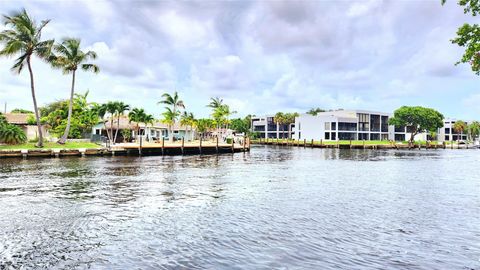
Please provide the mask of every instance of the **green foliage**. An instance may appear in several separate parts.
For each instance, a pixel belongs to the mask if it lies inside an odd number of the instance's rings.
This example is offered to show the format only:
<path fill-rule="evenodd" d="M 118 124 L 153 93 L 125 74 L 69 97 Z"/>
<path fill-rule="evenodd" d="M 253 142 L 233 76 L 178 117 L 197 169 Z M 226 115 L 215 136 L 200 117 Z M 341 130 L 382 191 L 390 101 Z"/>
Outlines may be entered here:
<path fill-rule="evenodd" d="M 196 121 L 197 131 L 203 134 L 204 133 L 214 128 L 215 126 L 214 120 L 206 118 L 201 118 L 203 119 L 199 119 Z"/>
<path fill-rule="evenodd" d="M 19 127 L 15 125 L 7 124 L 5 125 L 0 126 L 0 141 L 7 144 L 18 144 L 23 143 L 27 141 L 27 138 L 23 130 Z"/>
<path fill-rule="evenodd" d="M 394 112 L 394 117 L 389 119 L 389 124 L 399 127 L 402 126 L 411 127 L 413 131 L 410 140 L 412 143 L 415 135 L 421 132 L 430 131 L 435 131 L 443 126 L 443 115 L 434 109 L 417 106 L 411 107 L 407 106 L 403 106 Z"/>
<path fill-rule="evenodd" d="M 211 102 L 206 106 L 212 108 L 212 113 L 211 115 L 213 119 L 215 125 L 219 128 L 223 126 L 225 126 L 229 124 L 229 118 L 231 115 L 236 113 L 236 111 L 232 111 L 229 106 L 229 105 L 223 103 L 223 99 L 222 99 L 218 97 L 214 97 L 216 98 L 211 98 Z"/>
<path fill-rule="evenodd" d="M 316 108 L 312 108 L 308 111 L 306 113 L 311 115 L 314 116 L 318 115 L 318 113 L 323 112 L 325 112 L 325 110 L 318 107 Z"/>
<path fill-rule="evenodd" d="M 138 133 L 139 128 L 140 130 L 140 123 L 143 123 L 145 126 L 149 124 L 153 124 L 154 120 L 155 120 L 153 116 L 145 112 L 144 109 L 134 108 L 134 109 L 130 111 L 128 115 L 130 122 L 136 122 L 137 126 L 137 135 Z"/>
<path fill-rule="evenodd" d="M 53 67 L 56 68 L 62 69 L 63 73 L 66 74 L 76 71 L 79 67 L 83 70 L 87 71 L 91 71 L 97 74 L 100 70 L 99 67 L 93 64 L 85 63 L 86 61 L 93 60 L 97 58 L 97 54 L 93 51 L 89 51 L 85 52 L 80 49 L 80 39 L 70 38 L 66 38 L 62 40 L 62 43 L 54 45 L 55 55 L 50 56 L 49 60 Z"/>
<path fill-rule="evenodd" d="M 32 111 L 27 110 L 19 108 L 16 108 L 12 110 L 11 113 L 29 114 L 34 114 L 34 112 Z"/>
<path fill-rule="evenodd" d="M 474 122 L 471 122 L 467 129 L 468 129 L 468 134 L 472 137 L 470 138 L 474 139 L 480 135 L 480 122 L 476 121 L 472 121 Z"/>
<path fill-rule="evenodd" d="M 459 120 L 455 122 L 453 126 L 453 130 L 457 132 L 458 133 L 464 133 L 467 129 L 467 125 L 464 121 L 460 120 Z"/>
<path fill-rule="evenodd" d="M 93 103 L 88 103 L 87 100 L 88 92 L 84 94 L 75 94 L 72 111 L 71 125 L 68 138 L 76 139 L 81 138 L 83 134 L 90 133 L 93 126 L 97 124 L 99 119 L 97 113 L 97 105 Z M 61 136 L 66 128 L 68 115 L 68 110 L 69 100 L 59 100 L 51 103 L 40 109 L 43 123 L 48 125 L 52 134 L 57 136 Z"/>
<path fill-rule="evenodd" d="M 242 118 L 237 118 L 231 120 L 230 128 L 235 131 L 241 133 L 245 133 L 246 135 L 249 131 L 250 127 L 250 121 L 248 118 L 240 119 Z"/>
<path fill-rule="evenodd" d="M 477 24 L 469 24 L 465 23 L 464 25 L 460 27 L 457 31 L 457 37 L 451 40 L 453 44 L 457 44 L 458 46 L 465 47 L 465 52 L 460 60 L 455 64 L 464 63 L 470 64 L 472 70 L 475 74 L 480 75 L 480 26 Z M 464 13 L 469 15 L 469 13 L 473 16 L 477 16 L 480 12 L 480 0 L 459 0 L 458 4 L 464 8 Z M 442 5 L 446 1 L 442 0 Z"/>
<path fill-rule="evenodd" d="M 123 129 L 121 133 L 123 138 L 124 138 L 125 141 L 129 141 L 131 139 L 132 135 L 131 130 L 125 129 Z"/>
<path fill-rule="evenodd" d="M 27 124 L 30 125 L 36 125 L 36 119 L 34 115 L 32 114 L 28 116 L 27 119 Z"/>

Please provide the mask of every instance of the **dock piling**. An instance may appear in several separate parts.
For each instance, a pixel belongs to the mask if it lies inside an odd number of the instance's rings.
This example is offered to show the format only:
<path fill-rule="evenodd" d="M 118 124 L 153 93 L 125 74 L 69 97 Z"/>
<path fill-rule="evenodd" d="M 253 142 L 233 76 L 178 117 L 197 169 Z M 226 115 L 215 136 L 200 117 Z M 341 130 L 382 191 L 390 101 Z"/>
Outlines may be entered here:
<path fill-rule="evenodd" d="M 219 151 L 218 145 L 219 147 L 219 139 L 217 134 L 216 139 L 216 151 L 217 155 Z"/>
<path fill-rule="evenodd" d="M 182 137 L 182 141 L 181 150 L 182 155 L 184 155 L 184 137 Z"/>
<path fill-rule="evenodd" d="M 164 142 L 165 140 L 162 136 L 162 142 L 161 151 L 163 157 L 164 154 Z"/>
<path fill-rule="evenodd" d="M 199 153 L 202 154 L 202 137 L 203 139 L 202 135 L 200 138 L 199 145 Z"/>

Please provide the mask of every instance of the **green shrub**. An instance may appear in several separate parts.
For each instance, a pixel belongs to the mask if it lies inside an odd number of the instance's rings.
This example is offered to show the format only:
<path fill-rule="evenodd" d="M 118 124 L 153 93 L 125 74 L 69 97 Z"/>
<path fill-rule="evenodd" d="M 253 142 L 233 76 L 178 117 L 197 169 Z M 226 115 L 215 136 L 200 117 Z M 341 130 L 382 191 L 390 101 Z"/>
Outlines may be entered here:
<path fill-rule="evenodd" d="M 24 143 L 28 140 L 24 132 L 20 127 L 13 125 L 7 124 L 9 125 L 4 125 L 0 127 L 0 141 L 1 141 L 7 144 L 19 144 Z"/>

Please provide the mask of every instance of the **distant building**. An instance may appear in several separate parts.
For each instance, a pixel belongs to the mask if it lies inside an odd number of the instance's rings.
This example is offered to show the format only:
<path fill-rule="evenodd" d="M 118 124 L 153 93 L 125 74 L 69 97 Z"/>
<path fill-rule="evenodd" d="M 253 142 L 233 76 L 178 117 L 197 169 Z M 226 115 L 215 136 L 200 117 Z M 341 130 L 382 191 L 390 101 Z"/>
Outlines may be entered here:
<path fill-rule="evenodd" d="M 32 114 L 14 113 L 6 113 L 2 115 L 4 115 L 8 123 L 11 124 L 18 126 L 23 130 L 27 137 L 27 140 L 33 140 L 38 138 L 38 129 L 37 125 L 30 125 L 28 119 L 33 116 Z M 42 133 L 44 137 L 49 137 L 48 132 L 44 125 L 43 127 L 42 125 Z"/>
<path fill-rule="evenodd" d="M 388 113 L 359 110 L 336 110 L 319 113 L 315 116 L 304 114 L 295 119 L 295 139 L 302 140 L 323 140 L 327 141 L 344 140 L 384 140 L 407 141 L 411 135 L 411 129 L 406 127 L 395 127 L 387 123 L 392 114 Z M 415 140 L 427 140 L 428 135 L 425 133 L 415 135 Z"/>
<path fill-rule="evenodd" d="M 445 119 L 444 121 L 444 125 L 443 127 L 439 129 L 438 135 L 438 140 L 443 141 L 450 141 L 465 140 L 469 139 L 467 137 L 466 131 L 462 134 L 455 131 L 453 127 L 454 127 L 455 122 L 460 120 L 454 119 Z M 468 123 L 470 122 L 464 121 L 467 125 L 470 124 Z"/>
<path fill-rule="evenodd" d="M 259 136 L 259 138 L 268 138 L 272 139 L 293 138 L 295 123 L 285 124 L 279 124 L 274 121 L 274 116 L 269 115 L 267 116 L 253 116 L 251 119 L 251 131 L 257 133 Z"/>

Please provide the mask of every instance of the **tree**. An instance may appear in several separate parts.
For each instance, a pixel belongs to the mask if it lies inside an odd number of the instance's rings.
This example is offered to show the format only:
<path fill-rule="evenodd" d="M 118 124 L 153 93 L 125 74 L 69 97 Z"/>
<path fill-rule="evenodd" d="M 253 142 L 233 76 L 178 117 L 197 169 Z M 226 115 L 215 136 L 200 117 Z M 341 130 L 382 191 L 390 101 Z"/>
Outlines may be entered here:
<path fill-rule="evenodd" d="M 173 142 L 173 127 L 176 121 L 176 120 L 180 114 L 180 112 L 179 111 L 175 111 L 168 107 L 165 107 L 166 111 L 163 113 L 162 114 L 163 118 L 162 122 L 168 125 L 169 138 L 169 142 Z"/>
<path fill-rule="evenodd" d="M 306 113 L 311 115 L 314 116 L 318 115 L 318 113 L 323 112 L 325 112 L 325 110 L 318 107 L 316 108 L 312 108 L 308 111 Z"/>
<path fill-rule="evenodd" d="M 40 116 L 37 104 L 33 71 L 31 63 L 32 56 L 36 56 L 43 60 L 48 60 L 51 55 L 51 50 L 54 40 L 42 40 L 41 36 L 43 28 L 49 23 L 49 20 L 43 20 L 38 26 L 36 23 L 27 13 L 25 9 L 23 10 L 10 16 L 4 16 L 4 24 L 11 28 L 0 32 L 0 42 L 4 44 L 4 48 L 0 50 L 0 56 L 11 56 L 19 54 L 20 56 L 16 59 L 14 64 L 11 69 L 16 73 L 20 74 L 24 67 L 27 65 L 30 77 L 30 82 L 31 92 L 36 120 L 38 129 L 38 140 L 37 147 L 43 147 L 43 139 L 42 126 L 40 120 Z"/>
<path fill-rule="evenodd" d="M 19 108 L 16 108 L 12 110 L 11 113 L 29 114 L 35 114 L 31 111 Z"/>
<path fill-rule="evenodd" d="M 286 120 L 284 113 L 280 112 L 277 112 L 274 117 L 274 121 L 277 125 L 282 127 L 282 138 L 283 136 L 284 128 L 283 126 Z M 281 136 L 277 136 L 278 139 Z"/>
<path fill-rule="evenodd" d="M 144 109 L 135 108 L 131 110 L 128 115 L 129 120 L 130 124 L 131 122 L 135 122 L 136 124 L 136 132 L 137 136 L 140 135 L 140 123 L 146 118 L 146 114 L 144 110 Z"/>
<path fill-rule="evenodd" d="M 189 113 L 185 111 L 184 111 L 180 119 L 180 124 L 186 127 L 186 132 L 187 134 L 189 130 L 188 129 L 190 126 L 190 131 L 192 131 L 195 124 L 195 118 L 193 114 L 194 113 Z M 192 138 L 190 139 L 193 139 L 193 135 Z"/>
<path fill-rule="evenodd" d="M 169 117 L 170 115 L 172 121 L 170 125 L 169 126 L 169 141 L 173 143 L 173 132 L 172 128 L 174 125 L 178 117 L 179 113 L 177 113 L 179 108 L 185 108 L 184 102 L 180 99 L 177 92 L 175 91 L 173 95 L 167 94 L 169 93 L 165 93 L 161 96 L 164 98 L 163 100 L 158 102 L 158 104 L 167 104 L 165 105 L 171 106 L 171 108 L 167 107 L 164 107 L 170 112 L 166 111 L 167 115 L 170 113 Z"/>
<path fill-rule="evenodd" d="M 236 118 L 231 121 L 231 129 L 237 132 L 246 134 L 249 133 L 250 126 L 250 122 L 248 118 L 240 119 L 242 118 Z"/>
<path fill-rule="evenodd" d="M 72 113 L 75 84 L 75 80 L 76 72 L 79 67 L 85 71 L 91 71 L 95 73 L 99 72 L 98 66 L 86 62 L 97 57 L 96 53 L 92 51 L 83 52 L 80 48 L 80 39 L 68 38 L 62 40 L 62 44 L 55 44 L 54 49 L 57 54 L 51 57 L 52 67 L 62 69 L 64 74 L 72 74 L 72 78 L 67 123 L 64 133 L 57 143 L 61 144 L 65 144 L 70 131 Z"/>
<path fill-rule="evenodd" d="M 117 119 L 117 126 L 114 137 L 113 142 L 116 142 L 117 137 L 120 126 L 120 118 L 126 114 L 124 113 L 130 109 L 130 107 L 129 105 L 124 103 L 125 102 L 114 102 L 114 105 L 116 109 L 116 112 L 115 112 Z"/>
<path fill-rule="evenodd" d="M 469 124 L 471 125 L 468 125 L 468 132 L 472 140 L 475 140 L 480 134 L 480 122 L 476 121 L 474 121 Z"/>
<path fill-rule="evenodd" d="M 201 118 L 203 119 L 199 119 L 196 121 L 197 131 L 201 134 L 199 135 L 203 138 L 206 132 L 215 127 L 215 126 L 214 122 L 210 119 L 206 118 Z"/>
<path fill-rule="evenodd" d="M 455 64 L 465 63 L 470 64 L 472 70 L 475 74 L 480 75 L 480 25 L 476 24 L 470 24 L 466 23 L 457 30 L 457 36 L 451 40 L 452 43 L 465 48 L 465 52 L 460 60 Z M 459 0 L 458 4 L 464 8 L 464 14 L 470 14 L 475 17 L 480 13 L 480 2 L 477 0 Z M 442 0 L 443 5 L 447 0 Z"/>
<path fill-rule="evenodd" d="M 403 106 L 395 111 L 393 117 L 389 119 L 389 125 L 410 127 L 412 130 L 411 136 L 409 142 L 413 143 L 415 135 L 427 131 L 435 131 L 443 126 L 443 115 L 434 109 L 417 106 L 411 107 L 407 106 Z"/>
<path fill-rule="evenodd" d="M 453 126 L 453 130 L 461 134 L 461 136 L 459 140 L 463 137 L 463 133 L 466 129 L 467 131 L 467 125 L 464 121 L 460 120 L 459 120 L 455 122 Z"/>
<path fill-rule="evenodd" d="M 9 124 L 5 124 L 0 126 L 0 141 L 5 143 L 8 144 L 19 144 L 23 143 L 27 141 L 27 138 L 23 130 L 19 127 L 18 126 Z"/>
<path fill-rule="evenodd" d="M 284 114 L 285 125 L 286 124 L 288 124 L 288 135 L 291 140 L 291 125 L 289 124 L 295 123 L 295 118 L 299 116 L 299 114 L 295 112 L 296 113 L 288 113 Z"/>
<path fill-rule="evenodd" d="M 97 124 L 99 119 L 97 111 L 98 104 L 88 102 L 87 99 L 89 92 L 87 91 L 82 94 L 75 94 L 72 104 L 72 110 L 70 128 L 68 138 L 82 138 L 84 134 L 90 133 L 93 126 Z M 67 125 L 70 102 L 69 100 L 60 100 L 51 103 L 39 108 L 41 116 L 41 123 L 49 127 L 50 133 L 59 137 L 63 135 Z M 27 122 L 33 121 L 32 117 L 27 118 Z"/>

